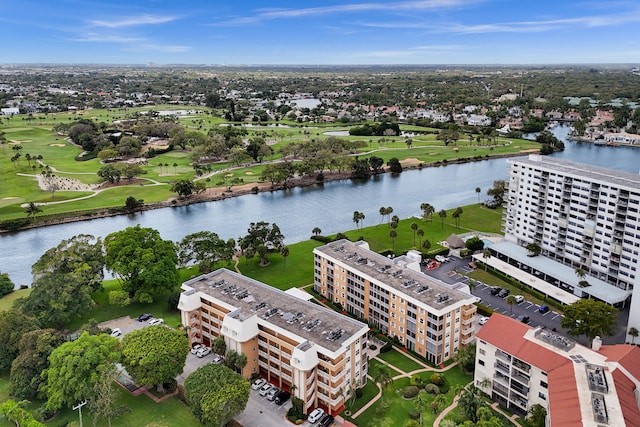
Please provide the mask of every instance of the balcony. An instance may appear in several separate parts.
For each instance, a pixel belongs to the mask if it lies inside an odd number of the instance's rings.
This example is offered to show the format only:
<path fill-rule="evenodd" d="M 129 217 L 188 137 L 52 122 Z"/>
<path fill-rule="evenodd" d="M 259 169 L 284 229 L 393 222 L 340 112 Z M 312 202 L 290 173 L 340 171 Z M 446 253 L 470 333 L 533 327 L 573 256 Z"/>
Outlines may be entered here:
<path fill-rule="evenodd" d="M 499 371 L 503 372 L 505 375 L 509 375 L 510 371 L 508 366 L 498 362 L 497 362 L 495 363 L 494 364 L 494 368 L 495 368 Z"/>

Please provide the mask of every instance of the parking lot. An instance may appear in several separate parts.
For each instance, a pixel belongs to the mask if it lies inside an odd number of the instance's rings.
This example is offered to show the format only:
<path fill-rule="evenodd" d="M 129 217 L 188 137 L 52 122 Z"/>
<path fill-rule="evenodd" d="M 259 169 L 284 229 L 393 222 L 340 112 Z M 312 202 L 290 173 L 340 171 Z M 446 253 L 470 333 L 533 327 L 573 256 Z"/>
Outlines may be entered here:
<path fill-rule="evenodd" d="M 285 417 L 286 412 L 291 406 L 291 401 L 289 400 L 280 406 L 273 401 L 269 401 L 266 397 L 261 396 L 257 390 L 251 389 L 250 396 L 245 410 L 234 419 L 244 426 L 259 427 L 267 427 L 287 425 L 287 421 Z M 300 425 L 310 425 L 306 422 Z"/>

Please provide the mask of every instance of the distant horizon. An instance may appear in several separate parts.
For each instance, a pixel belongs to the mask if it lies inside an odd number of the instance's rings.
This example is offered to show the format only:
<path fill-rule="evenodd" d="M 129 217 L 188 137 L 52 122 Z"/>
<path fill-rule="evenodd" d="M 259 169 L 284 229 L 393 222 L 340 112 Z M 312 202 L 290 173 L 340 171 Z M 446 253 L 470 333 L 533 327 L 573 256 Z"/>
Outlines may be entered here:
<path fill-rule="evenodd" d="M 390 63 L 369 64 L 357 63 L 330 64 L 314 63 L 252 63 L 223 64 L 207 63 L 169 63 L 165 64 L 147 63 L 110 63 L 72 62 L 64 63 L 46 62 L 0 63 L 0 67 L 12 67 L 45 66 L 54 67 L 77 66 L 133 67 L 154 68 L 185 67 L 211 67 L 215 68 L 230 67 L 271 67 L 275 68 L 284 67 L 317 67 L 324 68 L 357 67 L 370 68 L 375 67 L 388 68 L 395 67 L 418 68 L 459 67 L 470 67 L 474 68 L 483 67 L 495 68 L 506 67 L 578 67 L 621 67 L 640 68 L 640 60 L 634 62 L 602 63 L 593 62 L 589 63 L 479 63 L 450 63 L 434 64 Z"/>
<path fill-rule="evenodd" d="M 217 64 L 285 66 L 289 64 L 366 65 L 506 64 L 623 64 L 636 62 L 640 57 L 640 5 L 635 1 L 598 2 L 591 0 L 567 0 L 563 2 L 546 0 L 517 2 L 502 0 L 329 0 L 304 5 L 285 0 L 240 0 L 215 4 L 205 0 L 182 2 L 112 0 L 108 2 L 31 0 L 24 2 L 5 2 L 0 19 L 0 34 L 6 42 L 0 52 L 0 63 L 11 64 Z"/>

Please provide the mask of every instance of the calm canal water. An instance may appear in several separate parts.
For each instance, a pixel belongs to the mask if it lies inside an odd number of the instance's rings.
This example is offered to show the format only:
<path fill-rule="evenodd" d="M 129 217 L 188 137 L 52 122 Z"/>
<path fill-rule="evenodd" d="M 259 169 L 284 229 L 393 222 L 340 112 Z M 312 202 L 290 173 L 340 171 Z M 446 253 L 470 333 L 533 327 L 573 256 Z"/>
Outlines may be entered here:
<path fill-rule="evenodd" d="M 270 192 L 187 206 L 158 209 L 130 216 L 120 216 L 41 228 L 0 236 L 0 271 L 8 273 L 16 285 L 31 284 L 31 266 L 48 249 L 77 234 L 90 234 L 100 237 L 136 224 L 157 229 L 165 239 L 178 241 L 188 234 L 204 230 L 213 231 L 223 238 L 237 238 L 245 234 L 250 222 L 265 221 L 278 224 L 288 244 L 308 239 L 314 227 L 319 227 L 325 235 L 354 228 L 352 217 L 355 210 L 365 213 L 364 226 L 380 223 L 379 207 L 393 206 L 393 214 L 403 218 L 420 214 L 420 204 L 425 202 L 433 205 L 437 210 L 453 208 L 477 202 L 476 186 L 482 188 L 481 199 L 486 198 L 485 193 L 495 180 L 507 178 L 506 158 L 404 172 L 396 177 L 387 174 L 362 182 L 348 180 L 329 182 L 324 184 L 269 193 Z M 636 173 L 640 164 L 640 150 L 626 147 L 604 147 L 581 143 L 567 142 L 565 151 L 554 155 L 560 158 Z M 557 128 L 553 131 L 564 140 L 566 128 Z"/>

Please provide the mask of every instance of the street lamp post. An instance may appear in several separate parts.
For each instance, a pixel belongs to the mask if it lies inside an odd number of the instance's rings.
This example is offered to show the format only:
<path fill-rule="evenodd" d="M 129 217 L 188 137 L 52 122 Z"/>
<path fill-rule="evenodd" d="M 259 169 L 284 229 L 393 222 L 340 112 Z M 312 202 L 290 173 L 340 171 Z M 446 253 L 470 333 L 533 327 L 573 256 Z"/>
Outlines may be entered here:
<path fill-rule="evenodd" d="M 76 410 L 76 408 L 79 412 L 79 423 L 80 427 L 83 427 L 82 416 L 81 408 L 88 403 L 87 402 L 86 400 L 85 400 L 80 403 L 72 407 L 73 410 Z"/>

